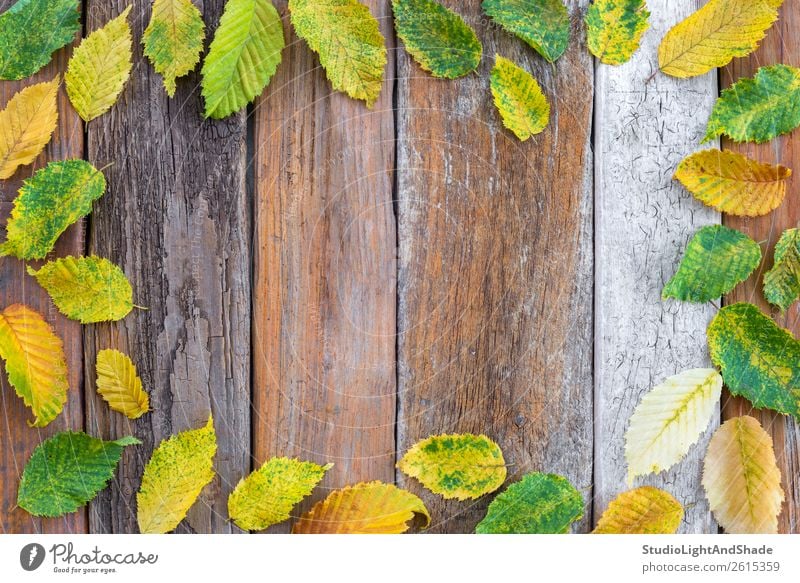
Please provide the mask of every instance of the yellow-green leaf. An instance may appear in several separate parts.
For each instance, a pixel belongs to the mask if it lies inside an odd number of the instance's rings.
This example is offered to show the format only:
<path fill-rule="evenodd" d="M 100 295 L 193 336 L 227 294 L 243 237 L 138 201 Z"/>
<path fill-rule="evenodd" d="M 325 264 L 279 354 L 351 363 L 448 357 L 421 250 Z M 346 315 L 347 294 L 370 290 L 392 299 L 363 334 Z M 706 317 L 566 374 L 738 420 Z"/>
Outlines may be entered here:
<path fill-rule="evenodd" d="M 454 498 L 459 500 L 474 499 L 498 489 L 505 481 L 507 470 L 501 449 L 496 443 L 484 435 L 456 434 L 433 436 L 418 442 L 410 448 L 396 466 L 406 474 L 417 479 L 429 490 L 446 498 Z"/>
<path fill-rule="evenodd" d="M 495 65 L 491 73 L 491 89 L 495 104 L 501 115 L 504 126 L 512 131 L 521 141 L 525 141 L 532 136 L 542 132 L 548 123 L 550 114 L 550 106 L 537 81 L 526 71 L 518 66 L 508 59 L 497 55 Z"/>
<path fill-rule="evenodd" d="M 645 0 L 595 0 L 588 9 L 586 17 L 587 35 L 587 42 L 590 52 L 604 64 L 617 65 L 627 62 L 639 47 L 641 38 L 649 26 L 648 19 L 650 14 L 646 6 Z"/>
<path fill-rule="evenodd" d="M 625 453 L 628 466 L 628 482 L 632 482 L 635 477 L 665 470 L 681 460 L 707 427 L 719 401 L 722 387 L 722 378 L 715 369 L 692 369 L 668 378 L 644 396 L 631 417 L 625 437 Z"/>
<path fill-rule="evenodd" d="M 137 419 L 149 410 L 149 396 L 143 389 L 141 380 L 138 375 L 135 365 L 128 356 L 119 351 L 111 349 L 105 349 L 98 352 L 96 360 L 97 384 L 97 391 L 112 409 L 123 414 L 131 419 Z"/>
<path fill-rule="evenodd" d="M 784 0 L 710 0 L 703 7 L 675 26 L 663 37 L 658 52 L 660 69 L 668 75 L 685 78 L 701 75 L 711 70 L 725 66 L 735 57 L 745 56 L 757 49 L 766 32 L 778 18 L 778 9 Z"/>
<path fill-rule="evenodd" d="M 409 529 L 408 522 L 413 518 L 415 513 L 424 516 L 426 527 L 430 521 L 430 516 L 422 501 L 416 496 L 391 484 L 374 481 L 367 483 L 361 483 L 332 492 L 325 500 L 319 502 L 295 524 L 292 532 L 296 534 L 400 534 Z"/>
<path fill-rule="evenodd" d="M 385 40 L 379 29 L 379 24 L 367 8 L 357 0 L 288 0 L 292 24 L 298 36 L 306 41 L 311 49 L 319 55 L 320 62 L 335 90 L 344 92 L 352 98 L 365 101 L 368 107 L 372 107 L 380 94 L 385 66 L 387 62 Z"/>
<path fill-rule="evenodd" d="M 207 425 L 200 429 L 184 431 L 162 442 L 156 449 L 145 467 L 140 489 L 137 495 L 138 521 L 141 534 L 152 534 L 165 533 L 175 529 L 195 502 L 203 489 L 214 478 L 213 461 L 217 447 L 216 436 L 212 419 L 210 415 Z"/>
<path fill-rule="evenodd" d="M 0 179 L 6 179 L 12 176 L 19 166 L 30 164 L 39 155 L 50 140 L 58 120 L 57 95 L 60 82 L 58 75 L 52 81 L 36 84 L 25 88 L 14 95 L 0 113 Z"/>
<path fill-rule="evenodd" d="M 43 427 L 52 421 L 62 410 L 67 398 L 67 367 L 62 342 L 41 315 L 24 305 L 15 304 L 7 307 L 0 314 L 0 356 L 4 361 L 9 382 L 14 388 L 17 394 L 32 411 L 35 418 L 30 425 L 34 427 Z"/>
<path fill-rule="evenodd" d="M 120 268 L 106 259 L 93 256 L 76 258 L 69 256 L 46 263 L 38 271 L 28 266 L 28 271 L 50 295 L 57 308 L 70 319 L 77 320 L 84 324 L 105 321 L 116 321 L 126 316 L 133 307 L 131 286 L 126 276 Z"/>
<path fill-rule="evenodd" d="M 620 494 L 616 499 L 612 501 L 601 517 L 593 533 L 598 534 L 675 534 L 684 516 L 683 506 L 671 495 L 667 492 L 651 486 L 644 486 Z"/>
<path fill-rule="evenodd" d="M 771 438 L 754 417 L 744 416 L 728 420 L 718 429 L 710 441 L 704 462 L 702 481 L 711 509 L 716 519 L 728 534 L 762 534 L 777 533 L 778 517 L 785 496 L 780 484 L 781 476 L 776 461 Z"/>
<path fill-rule="evenodd" d="M 333 464 L 323 466 L 310 462 L 282 457 L 269 459 L 260 468 L 241 480 L 229 497 L 228 502 L 229 517 L 243 530 L 260 530 L 289 519 L 291 510 L 301 501 L 310 494 L 313 489 L 322 479 L 325 473 Z"/>
<path fill-rule="evenodd" d="M 486 14 L 508 31 L 522 39 L 547 60 L 552 63 L 564 53 L 568 45 L 570 30 L 570 16 L 562 0 L 483 0 L 482 7 Z"/>
<path fill-rule="evenodd" d="M 800 297 L 800 229 L 788 229 L 782 235 L 775 247 L 774 260 L 774 266 L 764 275 L 764 293 L 767 300 L 785 311 Z"/>
<path fill-rule="evenodd" d="M 75 50 L 68 64 L 65 80 L 68 95 L 73 106 L 84 121 L 92 120 L 109 110 L 116 102 L 129 77 L 132 66 L 132 42 L 131 31 L 127 21 L 131 6 L 128 6 L 119 16 L 111 20 L 103 27 L 91 33 Z"/>
<path fill-rule="evenodd" d="M 708 149 L 690 155 L 679 164 L 674 176 L 696 198 L 705 204 L 727 214 L 752 217 L 765 215 L 779 207 L 784 199 L 786 191 L 786 180 L 792 175 L 790 169 L 780 165 L 763 164 L 735 152 L 716 149 Z"/>
<path fill-rule="evenodd" d="M 154 0 L 151 19 L 143 35 L 144 54 L 148 57 L 154 68 L 162 77 L 167 94 L 172 98 L 176 90 L 176 78 L 184 76 L 193 70 L 199 61 L 205 35 L 205 28 L 201 13 L 190 0 Z"/>

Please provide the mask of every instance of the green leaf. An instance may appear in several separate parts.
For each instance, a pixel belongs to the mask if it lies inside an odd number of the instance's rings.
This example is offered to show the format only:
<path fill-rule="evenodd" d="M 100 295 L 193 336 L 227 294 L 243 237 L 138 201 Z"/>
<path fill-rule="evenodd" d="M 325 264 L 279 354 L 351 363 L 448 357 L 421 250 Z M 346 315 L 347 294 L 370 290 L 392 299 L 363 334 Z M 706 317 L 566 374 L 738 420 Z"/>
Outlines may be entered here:
<path fill-rule="evenodd" d="M 491 89 L 495 104 L 501 115 L 504 126 L 512 131 L 521 141 L 525 141 L 533 135 L 542 132 L 549 122 L 550 106 L 537 81 L 526 71 L 507 59 L 497 55 L 495 65 L 491 73 Z"/>
<path fill-rule="evenodd" d="M 0 247 L 0 255 L 10 255 L 22 259 L 40 259 L 45 257 L 53 248 L 59 236 L 72 224 L 91 212 L 93 202 L 103 195 L 106 185 L 103 175 L 90 164 L 82 160 L 68 160 L 57 162 L 52 162 L 24 182 L 14 202 L 14 207 L 7 225 L 7 239 Z"/>
<path fill-rule="evenodd" d="M 783 134 L 789 133 L 800 125 L 800 69 L 780 64 L 758 69 L 754 77 L 741 79 L 728 88 L 722 91 L 713 109 L 703 142 L 714 139 L 723 134 L 727 135 L 735 142 L 752 142 L 763 143 Z"/>
<path fill-rule="evenodd" d="M 641 38 L 649 26 L 648 19 L 650 15 L 644 0 L 595 0 L 587 11 L 586 18 L 588 47 L 591 53 L 603 63 L 611 65 L 617 65 L 627 62 L 639 47 Z"/>
<path fill-rule="evenodd" d="M 410 448 L 396 466 L 406 474 L 417 479 L 429 490 L 446 498 L 465 499 L 475 499 L 487 493 L 497 490 L 505 480 L 507 471 L 501 449 L 495 442 L 483 435 L 457 434 L 433 436 L 418 442 Z"/>
<path fill-rule="evenodd" d="M 486 14 L 508 31 L 526 42 L 549 62 L 554 62 L 564 53 L 568 45 L 570 30 L 570 19 L 567 9 L 561 0 L 484 0 L 482 6 Z"/>
<path fill-rule="evenodd" d="M 69 256 L 46 263 L 37 271 L 28 266 L 28 271 L 48 293 L 59 310 L 69 318 L 85 324 L 106 321 L 115 321 L 124 318 L 133 308 L 131 285 L 121 269 L 106 259 L 93 256 L 76 258 Z"/>
<path fill-rule="evenodd" d="M 322 479 L 325 473 L 333 464 L 322 466 L 310 462 L 282 457 L 269 459 L 260 468 L 241 480 L 228 499 L 228 509 L 230 518 L 243 530 L 260 530 L 289 519 L 291 510 L 301 501 L 310 494 L 313 489 Z"/>
<path fill-rule="evenodd" d="M 800 418 L 800 343 L 787 331 L 778 326 L 755 306 L 748 303 L 737 303 L 721 309 L 709 325 L 708 340 L 712 361 L 720 367 L 725 384 L 733 395 L 745 397 L 755 408 L 766 408 Z"/>
<path fill-rule="evenodd" d="M 800 296 L 800 229 L 787 229 L 782 235 L 775 247 L 773 268 L 764 275 L 764 293 L 766 298 L 770 303 L 779 307 L 785 312 Z"/>
<path fill-rule="evenodd" d="M 52 53 L 72 42 L 80 28 L 79 13 L 79 0 L 18 0 L 0 16 L 0 80 L 18 80 L 33 75 L 50 62 Z"/>
<path fill-rule="evenodd" d="M 143 35 L 144 55 L 148 57 L 154 68 L 162 77 L 167 94 L 172 98 L 176 90 L 176 78 L 184 76 L 193 70 L 199 61 L 205 35 L 204 24 L 201 13 L 190 0 L 154 0 L 151 19 Z"/>
<path fill-rule="evenodd" d="M 720 225 L 712 225 L 701 228 L 689 243 L 677 272 L 664 288 L 662 294 L 663 299 L 673 298 L 683 301 L 699 303 L 708 302 L 730 292 L 737 285 L 747 279 L 760 263 L 762 256 L 760 246 L 748 236 L 736 230 Z"/>
<path fill-rule="evenodd" d="M 581 495 L 566 478 L 558 475 L 533 472 L 524 476 L 520 481 L 510 485 L 507 490 L 497 496 L 488 507 L 487 516 L 476 526 L 476 534 L 559 534 L 568 532 L 571 524 L 583 516 L 583 500 Z"/>
<path fill-rule="evenodd" d="M 454 79 L 465 75 L 475 70 L 480 63 L 482 52 L 482 46 L 475 33 L 459 15 L 449 10 L 434 0 L 392 0 L 395 27 L 407 50 L 425 71 L 429 71 L 436 77 Z"/>
<path fill-rule="evenodd" d="M 356 0 L 288 0 L 292 24 L 298 36 L 306 41 L 311 49 L 319 55 L 320 62 L 335 90 L 344 92 L 352 98 L 362 100 L 371 108 L 379 96 L 383 80 L 384 69 L 387 61 L 385 43 L 377 21 L 371 14 L 368 8 Z"/>
<path fill-rule="evenodd" d="M 227 4 L 202 69 L 202 92 L 205 103 L 205 117 L 220 119 L 240 110 L 260 95 L 275 73 L 282 57 L 281 53 L 285 45 L 283 26 L 279 14 L 269 0 L 229 0 Z"/>
<path fill-rule="evenodd" d="M 113 441 L 104 441 L 80 432 L 62 432 L 46 440 L 35 449 L 23 472 L 18 493 L 18 505 L 35 516 L 56 517 L 76 510 L 91 500 L 105 487 L 112 477 L 125 446 L 140 444 L 140 440 L 129 436 Z"/>

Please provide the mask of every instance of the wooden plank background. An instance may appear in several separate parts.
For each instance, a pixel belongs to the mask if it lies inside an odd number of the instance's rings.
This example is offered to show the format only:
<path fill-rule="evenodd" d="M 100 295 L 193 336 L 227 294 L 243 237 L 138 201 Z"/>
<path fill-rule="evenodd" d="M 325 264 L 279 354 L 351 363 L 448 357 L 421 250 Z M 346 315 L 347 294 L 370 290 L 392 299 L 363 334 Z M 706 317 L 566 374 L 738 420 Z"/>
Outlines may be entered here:
<path fill-rule="evenodd" d="M 22 301 L 41 311 L 65 341 L 70 370 L 70 399 L 64 414 L 43 432 L 26 427 L 29 414 L 1 374 L 3 415 L 0 431 L 0 532 L 137 532 L 135 494 L 152 448 L 172 433 L 202 424 L 213 411 L 219 442 L 216 478 L 179 528 L 179 532 L 237 532 L 227 518 L 226 497 L 239 479 L 274 454 L 336 463 L 300 513 L 332 489 L 369 478 L 395 482 L 422 496 L 433 516 L 432 532 L 470 532 L 485 511 L 489 496 L 472 503 L 446 502 L 395 470 L 395 462 L 414 441 L 434 433 L 480 431 L 501 443 L 512 479 L 532 470 L 563 473 L 583 492 L 587 508 L 575 532 L 589 531 L 611 499 L 626 488 L 623 438 L 628 418 L 644 392 L 670 374 L 708 364 L 704 330 L 716 308 L 660 301 L 660 292 L 696 229 L 722 220 L 670 180 L 677 162 L 697 148 L 719 87 L 776 61 L 800 66 L 796 33 L 800 28 L 800 0 L 786 0 L 781 19 L 757 53 L 716 74 L 681 81 L 657 73 L 656 46 L 667 29 L 704 3 L 700 0 L 648 0 L 652 26 L 632 61 L 616 68 L 595 63 L 586 50 L 583 18 L 589 0 L 569 0 L 573 32 L 568 52 L 552 66 L 481 14 L 478 1 L 444 0 L 476 29 L 485 47 L 479 72 L 455 81 L 434 80 L 413 62 L 393 33 L 390 0 L 365 2 L 380 22 L 390 52 L 381 97 L 372 109 L 332 91 L 316 56 L 290 30 L 286 0 L 277 0 L 287 38 L 282 64 L 267 91 L 246 111 L 222 121 L 203 120 L 198 71 L 179 81 L 175 99 L 166 98 L 160 78 L 141 54 L 141 35 L 150 18 L 150 0 L 135 0 L 129 20 L 134 34 L 134 70 L 115 108 L 84 127 L 61 90 L 58 133 L 38 161 L 1 185 L 0 210 L 5 218 L 22 179 L 51 159 L 83 157 L 104 170 L 109 188 L 88 220 L 63 235 L 54 255 L 97 253 L 121 264 L 134 286 L 136 310 L 120 323 L 81 327 L 64 319 L 15 259 L 0 260 L 1 305 Z M 34 520 L 14 506 L 19 475 L 33 447 L 46 437 L 67 427 L 107 438 L 133 433 L 145 444 L 126 450 L 113 484 L 85 509 L 58 520 Z M 492 104 L 487 81 L 496 53 L 513 59 L 535 75 L 553 106 L 548 130 L 522 144 L 504 129 Z M 95 394 L 96 351 L 111 347 L 131 353 L 151 397 L 153 413 L 132 422 L 113 412 Z M 716 527 L 699 484 L 701 461 L 710 430 L 677 469 L 641 481 L 671 490 L 688 508 L 682 532 L 715 532 Z M 800 476 L 800 438 L 794 421 L 756 412 L 773 435 L 783 476 Z M 731 222 L 771 248 L 782 230 L 800 221 L 795 180 L 783 208 L 765 219 Z M 800 156 L 790 135 L 765 146 L 738 148 L 765 161 L 800 168 Z M 84 0 L 86 33 L 122 12 L 128 0 Z M 0 106 L 22 87 L 65 71 L 69 47 L 32 80 L 0 83 Z M 800 484 L 788 479 L 781 532 L 799 532 Z M 223 10 L 223 0 L 197 2 L 207 24 L 207 47 Z M 760 279 L 754 278 L 726 300 L 760 300 Z M 750 412 L 745 403 L 725 397 L 722 416 Z M 796 306 L 780 322 L 800 334 Z M 288 523 L 269 530 L 287 532 Z"/>

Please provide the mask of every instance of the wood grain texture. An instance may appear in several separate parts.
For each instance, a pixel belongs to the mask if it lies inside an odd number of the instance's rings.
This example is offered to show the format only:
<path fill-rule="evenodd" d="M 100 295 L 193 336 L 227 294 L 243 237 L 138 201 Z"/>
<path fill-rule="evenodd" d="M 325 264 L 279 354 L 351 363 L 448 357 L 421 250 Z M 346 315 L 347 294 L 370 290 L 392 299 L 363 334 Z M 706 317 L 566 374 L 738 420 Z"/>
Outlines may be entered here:
<path fill-rule="evenodd" d="M 254 461 L 257 466 L 274 455 L 294 456 L 321 463 L 335 463 L 316 492 L 294 511 L 301 514 L 332 489 L 365 480 L 394 480 L 396 241 L 392 199 L 394 155 L 394 116 L 392 111 L 394 58 L 389 1 L 365 2 L 379 20 L 390 50 L 382 92 L 373 109 L 332 91 L 316 56 L 291 31 L 286 1 L 274 3 L 283 16 L 287 42 L 281 67 L 255 108 L 255 181 L 256 185 L 253 312 L 253 408 Z M 272 529 L 286 532 L 287 524 Z"/>
<path fill-rule="evenodd" d="M 97 205 L 91 221 L 90 251 L 119 263 L 132 282 L 135 303 L 141 306 L 121 322 L 86 327 L 86 366 L 89 430 L 107 439 L 133 433 L 144 445 L 125 449 L 116 480 L 91 504 L 91 529 L 95 532 L 138 532 L 135 497 L 144 465 L 155 445 L 176 432 L 204 425 L 213 411 L 218 443 L 215 467 L 218 476 L 204 491 L 177 532 L 220 533 L 237 529 L 227 520 L 227 495 L 250 468 L 250 203 L 245 188 L 246 130 L 244 113 L 220 121 L 204 120 L 197 71 L 178 81 L 176 97 L 168 99 L 160 78 L 141 54 L 141 35 L 150 18 L 150 1 L 135 2 L 130 18 L 134 41 L 134 68 L 120 100 L 109 112 L 88 124 L 88 159 L 99 168 L 107 165 L 108 193 Z M 97 350 L 114 347 L 132 356 L 151 399 L 152 412 L 133 422 L 111 410 L 95 392 L 95 362 Z M 88 28 L 90 32 L 121 12 L 128 1 L 88 0 Z M 223 9 L 224 0 L 206 0 L 202 5 L 209 43 Z"/>
<path fill-rule="evenodd" d="M 585 532 L 591 523 L 592 405 L 592 160 L 590 146 L 593 78 L 592 61 L 584 44 L 583 15 L 588 2 L 569 2 L 573 25 L 570 49 L 552 66 L 523 43 L 490 23 L 476 2 L 456 1 L 447 3 L 476 28 L 485 48 L 478 74 L 448 83 L 425 74 L 405 53 L 398 52 L 398 226 L 399 232 L 398 457 L 417 441 L 432 434 L 456 432 L 484 433 L 499 443 L 509 466 L 509 482 L 532 470 L 562 473 L 582 492 L 588 506 L 576 529 Z M 496 53 L 511 59 L 534 75 L 553 106 L 549 127 L 523 144 L 503 127 L 489 92 L 489 75 Z M 445 501 L 398 471 L 397 482 L 423 498 L 433 517 L 430 532 L 471 532 L 484 515 L 491 495 L 472 502 Z"/>
<path fill-rule="evenodd" d="M 697 201 L 671 178 L 677 163 L 698 148 L 717 90 L 714 73 L 688 80 L 675 79 L 659 73 L 648 83 L 648 78 L 657 68 L 657 45 L 668 29 L 704 3 L 697 0 L 648 0 L 651 28 L 646 32 L 639 50 L 628 63 L 617 67 L 598 64 L 596 70 L 595 157 L 596 243 L 595 308 L 595 503 L 595 521 L 620 492 L 627 490 L 624 438 L 630 416 L 644 394 L 667 377 L 687 369 L 710 366 L 704 330 L 716 310 L 709 304 L 701 305 L 661 300 L 661 289 L 673 274 L 690 238 L 701 226 L 719 223 L 719 215 Z M 717 419 L 683 461 L 665 473 L 636 481 L 669 490 L 687 509 L 680 531 L 698 533 L 716 531 L 700 482 L 703 455 Z"/>
<path fill-rule="evenodd" d="M 765 259 L 760 269 L 748 280 L 726 297 L 726 303 L 745 301 L 758 305 L 765 313 L 769 314 L 782 326 L 792 331 L 796 337 L 800 337 L 800 306 L 797 302 L 783 315 L 778 308 L 768 305 L 763 294 L 763 274 L 773 266 L 774 247 L 782 232 L 788 228 L 800 227 L 800 184 L 797 177 L 800 170 L 800 135 L 797 131 L 764 144 L 738 144 L 725 140 L 722 148 L 736 151 L 758 160 L 788 166 L 796 172 L 789 182 L 786 199 L 782 206 L 767 216 L 755 218 L 724 217 L 724 224 L 742 231 L 761 243 Z M 772 437 L 776 456 L 782 477 L 782 486 L 786 496 L 779 522 L 779 532 L 800 534 L 800 430 L 797 421 L 768 411 L 756 411 L 746 400 L 723 393 L 723 415 L 725 419 L 742 415 L 755 416 Z M 743 77 L 752 77 L 759 67 L 781 63 L 800 67 L 800 40 L 797 35 L 800 25 L 800 0 L 786 0 L 782 7 L 779 20 L 769 32 L 758 50 L 748 57 L 736 60 L 722 71 L 720 82 L 723 88 Z"/>
<path fill-rule="evenodd" d="M 58 312 L 46 293 L 25 270 L 26 265 L 37 267 L 44 262 L 26 262 L 10 257 L 0 258 L 0 309 L 15 303 L 24 303 L 42 314 L 63 341 L 69 373 L 68 400 L 62 413 L 44 429 L 29 428 L 26 422 L 32 419 L 31 413 L 8 383 L 4 367 L 0 373 L 0 404 L 3 410 L 0 423 L 0 533 L 82 533 L 89 527 L 85 508 L 57 519 L 37 519 L 16 506 L 19 479 L 33 449 L 46 438 L 66 429 L 82 430 L 84 420 L 82 355 L 83 351 L 82 329 L 79 323 L 68 320 Z M 33 164 L 19 168 L 12 178 L 0 182 L 0 220 L 4 226 L 1 238 L 5 239 L 5 224 L 22 181 L 51 161 L 83 157 L 84 146 L 83 123 L 70 105 L 62 83 L 58 97 L 58 125 L 49 144 Z M 63 75 L 73 47 L 67 47 L 56 52 L 52 62 L 32 77 L 16 82 L 0 81 L 0 108 L 4 108 L 13 95 L 23 88 L 39 82 L 50 81 L 57 74 Z M 85 242 L 85 226 L 82 221 L 67 230 L 60 238 L 50 258 L 83 253 Z M 13 0 L 0 0 L 0 13 L 13 5 Z"/>

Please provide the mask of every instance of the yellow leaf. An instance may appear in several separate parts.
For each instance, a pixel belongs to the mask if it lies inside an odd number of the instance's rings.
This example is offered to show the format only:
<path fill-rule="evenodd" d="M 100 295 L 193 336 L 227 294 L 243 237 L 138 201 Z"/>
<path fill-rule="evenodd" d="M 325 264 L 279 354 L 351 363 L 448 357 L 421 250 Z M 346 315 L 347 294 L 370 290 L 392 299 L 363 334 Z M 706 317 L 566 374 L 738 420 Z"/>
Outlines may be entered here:
<path fill-rule="evenodd" d="M 132 419 L 138 418 L 149 411 L 149 396 L 142 388 L 142 384 L 134 364 L 128 356 L 116 350 L 106 349 L 98 352 L 96 364 L 97 376 L 97 391 L 109 404 L 110 408 L 123 414 Z"/>
<path fill-rule="evenodd" d="M 132 42 L 131 31 L 126 19 L 132 7 L 128 6 L 118 17 L 111 20 L 103 27 L 90 33 L 75 50 L 68 64 L 65 80 L 68 95 L 73 106 L 84 121 L 89 121 L 108 111 L 118 99 L 129 77 L 132 66 Z"/>
<path fill-rule="evenodd" d="M 495 63 L 490 76 L 490 87 L 496 107 L 500 113 L 504 126 L 512 131 L 521 141 L 525 141 L 534 135 L 541 133 L 549 123 L 550 105 L 535 78 L 526 71 L 508 59 L 497 55 Z"/>
<path fill-rule="evenodd" d="M 781 478 L 774 453 L 772 440 L 756 419 L 748 416 L 729 419 L 716 432 L 710 441 L 704 462 L 702 482 L 714 516 L 727 533 L 750 534 L 777 533 L 777 519 L 784 497 L 780 482 Z"/>
<path fill-rule="evenodd" d="M 679 164 L 674 177 L 682 183 L 685 188 L 704 204 L 731 215 L 752 217 L 765 215 L 779 207 L 784 199 L 786 191 L 786 181 L 791 175 L 791 170 L 783 166 L 763 164 L 735 152 L 709 149 L 691 154 Z"/>
<path fill-rule="evenodd" d="M 662 39 L 658 52 L 660 70 L 669 75 L 682 78 L 694 77 L 724 66 L 735 57 L 741 57 L 753 52 L 778 17 L 778 9 L 784 0 L 710 0 L 707 4 L 671 29 Z"/>
<path fill-rule="evenodd" d="M 620 494 L 616 499 L 612 501 L 601 517 L 593 533 L 598 534 L 672 534 L 676 532 L 684 515 L 683 507 L 674 497 L 667 492 L 651 486 L 644 486 Z"/>
<path fill-rule="evenodd" d="M 57 123 L 58 114 L 57 107 L 57 95 L 60 81 L 57 75 L 52 81 L 36 84 L 23 89 L 12 97 L 4 110 L 0 111 L 0 179 L 6 179 L 12 176 L 18 167 L 29 164 L 39 155 L 50 140 Z"/>
<path fill-rule="evenodd" d="M 137 495 L 138 521 L 140 532 L 144 534 L 166 533 L 176 528 L 199 496 L 202 490 L 214 478 L 213 461 L 217 446 L 212 416 L 209 416 L 207 425 L 200 429 L 184 431 L 161 443 L 155 451 L 145 467 L 140 489 Z"/>
<path fill-rule="evenodd" d="M 30 425 L 34 427 L 43 427 L 52 421 L 61 411 L 65 403 L 68 386 L 66 361 L 62 342 L 43 318 L 37 312 L 23 305 L 15 304 L 8 307 L 0 313 L 0 356 L 4 360 L 9 381 L 26 405 L 32 409 L 35 419 Z"/>
<path fill-rule="evenodd" d="M 430 516 L 422 501 L 416 496 L 391 484 L 375 481 L 342 488 L 332 493 L 324 500 L 319 502 L 294 525 L 293 534 L 399 534 L 409 529 L 408 523 L 417 512 L 425 517 L 425 527 L 430 523 Z"/>

